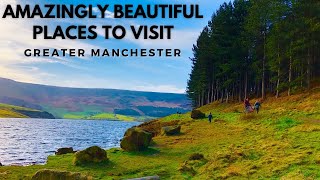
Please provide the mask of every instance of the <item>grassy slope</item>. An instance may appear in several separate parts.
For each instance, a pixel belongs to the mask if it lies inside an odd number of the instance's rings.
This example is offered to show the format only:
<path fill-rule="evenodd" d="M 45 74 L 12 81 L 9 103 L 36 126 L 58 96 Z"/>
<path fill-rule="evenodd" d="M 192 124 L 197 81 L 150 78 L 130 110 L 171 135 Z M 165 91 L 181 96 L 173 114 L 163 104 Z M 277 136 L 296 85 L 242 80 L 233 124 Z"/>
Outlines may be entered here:
<path fill-rule="evenodd" d="M 117 114 L 111 113 L 99 113 L 92 115 L 84 112 L 81 112 L 77 113 L 68 113 L 63 116 L 64 119 L 76 119 L 95 120 L 110 120 L 129 121 L 144 121 L 152 119 L 152 117 L 142 116 L 129 116 Z"/>
<path fill-rule="evenodd" d="M 94 166 L 76 167 L 72 165 L 73 155 L 53 156 L 48 157 L 48 164 L 43 166 L 13 167 L 0 167 L 0 179 L 27 179 L 39 169 L 51 169 L 66 170 L 90 175 L 98 179 L 118 179 L 144 176 L 157 174 L 164 179 L 170 178 L 175 179 L 249 179 L 293 179 L 320 179 L 320 146 L 319 142 L 320 132 L 320 93 L 318 89 L 310 93 L 277 99 L 270 98 L 262 104 L 261 114 L 242 115 L 242 104 L 226 105 L 220 105 L 216 103 L 202 107 L 201 110 L 207 113 L 213 112 L 215 123 L 209 124 L 206 119 L 200 120 L 190 120 L 190 113 L 183 115 L 173 115 L 159 120 L 166 121 L 179 120 L 182 125 L 182 135 L 169 137 L 159 136 L 154 138 L 154 145 L 147 152 L 139 153 L 130 153 L 115 149 L 108 150 L 109 163 Z M 188 161 L 188 157 L 195 152 L 204 154 L 206 161 Z M 180 167 L 184 169 L 183 173 L 179 171 Z"/>
<path fill-rule="evenodd" d="M 0 118 L 28 118 L 28 116 L 22 114 L 16 111 L 18 110 L 33 111 L 38 111 L 36 110 L 35 110 L 27 108 L 21 107 L 10 105 L 4 104 L 0 104 Z"/>

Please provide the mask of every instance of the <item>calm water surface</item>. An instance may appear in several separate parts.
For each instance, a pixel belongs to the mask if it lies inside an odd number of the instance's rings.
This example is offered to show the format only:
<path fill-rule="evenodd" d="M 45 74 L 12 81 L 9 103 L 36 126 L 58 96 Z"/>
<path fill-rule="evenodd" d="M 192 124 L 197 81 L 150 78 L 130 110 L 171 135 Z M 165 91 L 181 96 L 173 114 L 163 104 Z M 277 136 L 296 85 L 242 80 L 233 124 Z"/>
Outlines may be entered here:
<path fill-rule="evenodd" d="M 119 147 L 120 141 L 125 131 L 130 127 L 138 125 L 138 122 L 105 121 L 100 120 L 96 121 L 55 119 L 56 120 L 38 119 L 11 119 L 0 119 L 0 162 L 4 165 L 11 165 L 16 164 L 20 165 L 41 164 L 45 163 L 47 159 L 47 156 L 52 155 L 58 148 L 65 147 L 72 147 L 76 150 L 81 150 L 94 145 L 97 145 L 105 149 L 115 147 Z"/>

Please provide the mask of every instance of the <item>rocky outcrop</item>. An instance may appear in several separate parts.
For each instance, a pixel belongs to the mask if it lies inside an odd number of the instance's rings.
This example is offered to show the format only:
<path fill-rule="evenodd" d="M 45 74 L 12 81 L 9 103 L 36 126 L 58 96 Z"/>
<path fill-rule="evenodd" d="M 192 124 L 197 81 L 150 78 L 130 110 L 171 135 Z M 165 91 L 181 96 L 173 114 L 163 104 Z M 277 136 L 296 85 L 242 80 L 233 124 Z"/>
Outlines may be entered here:
<path fill-rule="evenodd" d="M 123 139 L 122 140 L 120 145 L 123 150 L 128 151 L 142 151 L 148 148 L 152 139 L 152 134 L 143 130 L 143 129 L 137 127 L 133 127 L 133 128 L 128 129 L 125 134 Z"/>
<path fill-rule="evenodd" d="M 79 152 L 75 153 L 75 156 L 73 160 L 74 165 L 84 165 L 90 163 L 99 163 L 108 161 L 107 154 L 107 152 L 103 149 L 97 146 L 93 146 L 81 151 L 77 151 Z"/>
<path fill-rule="evenodd" d="M 179 120 L 175 120 L 167 122 L 162 122 L 158 120 L 155 120 L 151 121 L 140 124 L 142 125 L 137 126 L 147 132 L 152 133 L 153 137 L 160 135 L 161 135 L 162 126 L 163 127 L 170 126 L 174 126 L 179 124 L 180 122 Z"/>
<path fill-rule="evenodd" d="M 55 153 L 55 155 L 61 155 L 66 154 L 75 153 L 75 152 L 72 147 L 67 147 L 65 148 L 59 148 Z"/>
<path fill-rule="evenodd" d="M 92 180 L 92 177 L 90 176 L 81 175 L 80 173 L 76 173 L 64 171 L 48 170 L 41 170 L 37 172 L 36 173 L 32 178 L 32 180 L 60 180 L 64 179 L 77 180 Z"/>
<path fill-rule="evenodd" d="M 204 113 L 199 110 L 192 110 L 191 114 L 191 118 L 194 119 L 202 119 L 206 117 Z"/>
<path fill-rule="evenodd" d="M 171 135 L 176 135 L 180 134 L 181 128 L 181 126 L 179 125 L 175 126 L 170 126 L 162 127 L 162 135 L 173 136 Z"/>

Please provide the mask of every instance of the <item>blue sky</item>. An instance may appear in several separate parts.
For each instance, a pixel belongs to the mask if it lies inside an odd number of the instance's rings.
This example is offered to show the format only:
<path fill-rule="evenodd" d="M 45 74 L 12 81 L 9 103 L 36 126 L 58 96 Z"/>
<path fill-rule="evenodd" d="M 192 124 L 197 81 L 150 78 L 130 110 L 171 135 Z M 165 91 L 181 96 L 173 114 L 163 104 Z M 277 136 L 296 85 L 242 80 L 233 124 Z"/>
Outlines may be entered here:
<path fill-rule="evenodd" d="M 211 15 L 224 1 L 220 0 L 213 1 L 209 0 L 176 0 L 175 3 L 194 4 L 200 4 L 201 14 L 205 15 L 203 19 L 185 19 L 181 18 L 173 20 L 171 19 L 115 19 L 111 18 L 91 20 L 85 19 L 67 19 L 43 20 L 35 19 L 31 20 L 23 19 L 16 20 L 8 19 L 1 19 L 0 23 L 1 27 L 0 38 L 0 77 L 10 78 L 19 81 L 67 87 L 96 88 L 108 88 L 160 92 L 184 93 L 188 77 L 191 70 L 191 64 L 189 59 L 192 55 L 192 46 L 195 42 L 200 32 L 210 19 Z M 172 36 L 172 40 L 135 40 L 128 35 L 122 40 L 109 39 L 109 40 L 100 37 L 95 40 L 45 40 L 41 39 L 35 40 L 32 39 L 32 26 L 36 24 L 47 25 L 53 28 L 58 25 L 67 26 L 72 24 L 79 25 L 121 25 L 125 26 L 134 25 L 175 25 Z M 176 58 L 97 58 L 24 58 L 23 51 L 28 48 L 81 48 L 85 49 L 98 48 L 121 48 L 119 49 L 128 48 L 138 49 L 145 48 L 177 48 L 182 50 L 182 57 Z M 137 4 L 139 1 L 129 0 L 115 0 L 109 1 L 95 0 L 89 1 L 67 0 L 30 0 L 26 1 L 14 0 L 9 0 L 4 2 L 0 2 L 0 12 L 2 17 L 4 10 L 5 4 L 42 4 L 46 3 L 55 4 L 77 4 L 82 3 L 95 5 L 100 4 Z M 173 1 L 165 0 L 141 0 L 139 4 L 169 4 Z"/>

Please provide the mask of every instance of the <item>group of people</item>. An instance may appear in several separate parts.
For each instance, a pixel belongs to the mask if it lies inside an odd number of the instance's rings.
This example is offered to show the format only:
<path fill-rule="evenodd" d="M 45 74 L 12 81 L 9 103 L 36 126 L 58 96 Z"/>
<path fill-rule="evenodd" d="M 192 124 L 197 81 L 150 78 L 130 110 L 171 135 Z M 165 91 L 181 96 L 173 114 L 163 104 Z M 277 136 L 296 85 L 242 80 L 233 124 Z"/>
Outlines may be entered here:
<path fill-rule="evenodd" d="M 261 103 L 258 99 L 255 103 L 254 106 L 251 105 L 249 99 L 250 98 L 246 98 L 244 101 L 245 113 L 250 113 L 254 111 L 255 110 L 257 114 L 258 114 L 261 107 Z M 210 113 L 208 116 L 209 123 L 211 123 L 213 118 L 213 116 L 211 112 Z"/>
<path fill-rule="evenodd" d="M 261 103 L 258 99 L 255 103 L 254 106 L 251 106 L 250 101 L 249 103 L 249 98 L 246 98 L 244 101 L 245 112 L 248 113 L 250 113 L 254 111 L 255 109 L 257 114 L 258 114 L 261 106 Z"/>

